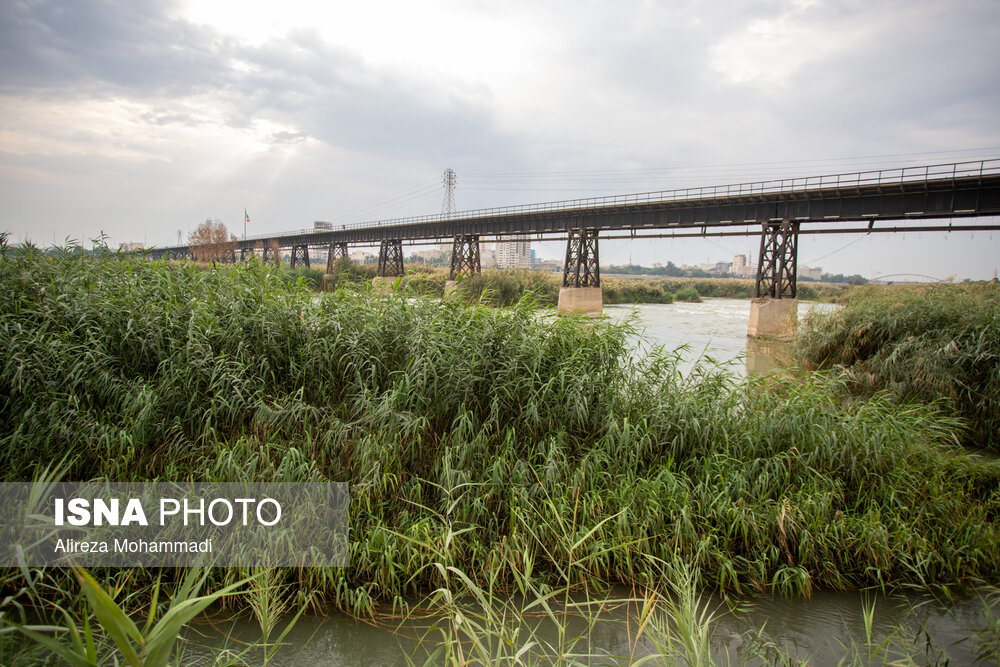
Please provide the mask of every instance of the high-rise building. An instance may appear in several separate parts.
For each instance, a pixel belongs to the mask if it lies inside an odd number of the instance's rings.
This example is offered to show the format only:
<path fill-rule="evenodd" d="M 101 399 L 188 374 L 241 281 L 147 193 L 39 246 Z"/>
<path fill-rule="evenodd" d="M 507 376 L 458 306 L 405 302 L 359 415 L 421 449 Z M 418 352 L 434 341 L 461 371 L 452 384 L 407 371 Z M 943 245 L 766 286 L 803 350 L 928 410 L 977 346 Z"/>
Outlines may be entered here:
<path fill-rule="evenodd" d="M 481 268 L 496 268 L 497 264 L 496 247 L 496 243 L 489 244 L 483 243 L 481 246 L 480 258 Z"/>
<path fill-rule="evenodd" d="M 822 267 L 806 267 L 798 267 L 797 276 L 800 278 L 805 278 L 818 281 L 822 279 Z"/>
<path fill-rule="evenodd" d="M 729 270 L 729 274 L 734 277 L 741 278 L 752 278 L 756 276 L 756 266 L 749 262 L 746 255 L 739 254 L 734 256 L 732 264 Z"/>
<path fill-rule="evenodd" d="M 496 246 L 496 262 L 497 268 L 531 268 L 531 243 L 528 236 L 522 235 L 508 237 L 504 240 L 497 241 Z"/>

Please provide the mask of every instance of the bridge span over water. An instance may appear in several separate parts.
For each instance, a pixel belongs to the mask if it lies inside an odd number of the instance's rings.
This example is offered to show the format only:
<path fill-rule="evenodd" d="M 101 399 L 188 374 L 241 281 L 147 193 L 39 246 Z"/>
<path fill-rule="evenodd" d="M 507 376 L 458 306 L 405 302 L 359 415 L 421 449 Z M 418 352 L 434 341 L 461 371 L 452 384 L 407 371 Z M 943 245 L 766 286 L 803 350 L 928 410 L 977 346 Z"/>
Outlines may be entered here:
<path fill-rule="evenodd" d="M 800 234 L 926 231 L 971 231 L 1000 229 L 1000 223 L 975 224 L 970 218 L 1000 215 L 1000 159 L 985 160 L 639 193 L 503 207 L 340 225 L 330 230 L 306 230 L 263 235 L 236 242 L 233 261 L 258 254 L 266 261 L 277 261 L 281 249 L 291 249 L 292 266 L 309 265 L 309 248 L 327 249 L 329 270 L 338 257 L 346 257 L 350 245 L 379 245 L 378 276 L 391 277 L 403 274 L 402 244 L 452 242 L 451 279 L 480 272 L 479 247 L 481 239 L 517 236 L 568 242 L 562 282 L 568 310 L 576 303 L 585 310 L 600 304 L 598 238 L 676 238 L 700 236 L 760 235 L 755 294 L 759 298 L 795 300 L 798 238 Z M 150 256 L 192 257 L 197 248 L 181 246 L 150 250 Z"/>

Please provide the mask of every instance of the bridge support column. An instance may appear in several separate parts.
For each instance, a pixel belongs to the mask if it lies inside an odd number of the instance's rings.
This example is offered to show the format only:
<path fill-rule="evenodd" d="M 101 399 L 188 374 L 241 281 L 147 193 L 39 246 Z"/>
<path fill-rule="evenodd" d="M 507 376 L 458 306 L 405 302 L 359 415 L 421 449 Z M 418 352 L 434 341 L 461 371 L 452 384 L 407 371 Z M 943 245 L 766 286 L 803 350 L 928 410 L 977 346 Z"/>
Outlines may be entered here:
<path fill-rule="evenodd" d="M 240 260 L 241 262 L 245 261 L 251 257 L 253 257 L 254 253 L 253 248 L 247 247 L 240 247 Z"/>
<path fill-rule="evenodd" d="M 452 252 L 449 279 L 445 284 L 443 295 L 447 296 L 456 290 L 456 280 L 481 274 L 479 235 L 461 235 L 455 237 Z"/>
<path fill-rule="evenodd" d="M 302 244 L 293 246 L 290 263 L 290 267 L 294 269 L 298 266 L 303 265 L 307 268 L 310 268 L 310 262 L 308 249 L 308 245 Z"/>
<path fill-rule="evenodd" d="M 270 262 L 274 263 L 276 267 L 280 268 L 280 250 L 276 241 L 268 241 L 263 244 L 262 257 L 263 263 L 266 264 Z"/>
<path fill-rule="evenodd" d="M 562 286 L 560 290 L 557 310 L 559 314 L 580 313 L 596 316 L 602 314 L 602 291 L 600 287 L 598 244 L 598 229 L 568 229 L 569 236 L 563 274 Z"/>
<path fill-rule="evenodd" d="M 380 246 L 377 273 L 377 277 L 372 280 L 376 289 L 384 292 L 388 290 L 397 277 L 404 275 L 402 244 L 400 239 L 382 240 Z"/>
<path fill-rule="evenodd" d="M 330 243 L 328 250 L 326 274 L 332 274 L 334 266 L 339 259 L 348 259 L 348 244 L 345 242 L 338 242 L 334 243 Z"/>
<path fill-rule="evenodd" d="M 764 337 L 790 338 L 795 335 L 797 323 L 797 246 L 799 223 L 787 220 L 767 222 L 763 224 L 754 297 L 751 302 L 748 336 L 753 338 Z"/>

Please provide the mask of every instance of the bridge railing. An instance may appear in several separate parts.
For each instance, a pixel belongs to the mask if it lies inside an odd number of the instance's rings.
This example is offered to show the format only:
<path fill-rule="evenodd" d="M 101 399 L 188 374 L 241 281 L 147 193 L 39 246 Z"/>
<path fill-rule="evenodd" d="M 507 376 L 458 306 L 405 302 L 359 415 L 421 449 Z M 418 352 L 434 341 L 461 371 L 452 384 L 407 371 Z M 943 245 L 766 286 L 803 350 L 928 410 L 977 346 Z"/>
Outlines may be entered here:
<path fill-rule="evenodd" d="M 786 192 L 896 184 L 971 177 L 1000 173 L 1000 159 L 983 160 L 854 172 L 838 174 L 778 179 L 723 185 L 646 192 L 556 201 L 461 211 L 450 214 L 433 214 L 346 224 L 333 224 L 332 231 L 405 225 L 448 220 L 511 216 L 527 213 L 576 209 L 607 208 L 640 204 L 759 195 Z M 249 241 L 285 236 L 305 235 L 329 230 L 305 229 L 248 237 Z"/>

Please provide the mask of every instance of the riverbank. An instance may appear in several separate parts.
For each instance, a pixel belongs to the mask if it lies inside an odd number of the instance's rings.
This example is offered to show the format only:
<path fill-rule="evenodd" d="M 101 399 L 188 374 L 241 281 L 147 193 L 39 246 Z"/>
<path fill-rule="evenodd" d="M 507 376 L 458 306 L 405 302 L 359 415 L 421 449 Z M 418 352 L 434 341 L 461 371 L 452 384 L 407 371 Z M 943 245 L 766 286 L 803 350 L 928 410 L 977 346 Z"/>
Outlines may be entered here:
<path fill-rule="evenodd" d="M 505 310 L 426 298 L 405 289 L 387 296 L 351 289 L 316 295 L 310 287 L 257 264 L 201 269 L 185 264 L 77 256 L 33 257 L 25 250 L 0 260 L 1 447 L 4 481 L 31 480 L 47 465 L 65 460 L 64 479 L 349 482 L 351 490 L 351 555 L 348 569 L 281 571 L 276 586 L 361 616 L 440 589 L 475 598 L 475 591 L 517 592 L 542 601 L 552 590 L 601 591 L 615 582 L 662 593 L 686 573 L 692 586 L 739 595 L 763 592 L 804 597 L 819 588 L 913 587 L 938 591 L 1000 582 L 1000 517 L 995 509 L 1000 467 L 970 457 L 952 443 L 958 423 L 931 406 L 901 406 L 884 394 L 851 401 L 841 382 L 824 374 L 739 379 L 707 363 L 683 376 L 669 350 L 634 359 L 629 342 L 631 325 L 540 317 L 531 298 Z M 78 610 L 75 584 L 58 572 L 47 574 L 47 594 Z M 127 574 L 138 607 L 157 574 L 139 569 Z M 7 574 L 5 592 L 27 595 L 17 572 Z M 214 572 L 212 585 L 238 580 L 240 572 Z"/>

